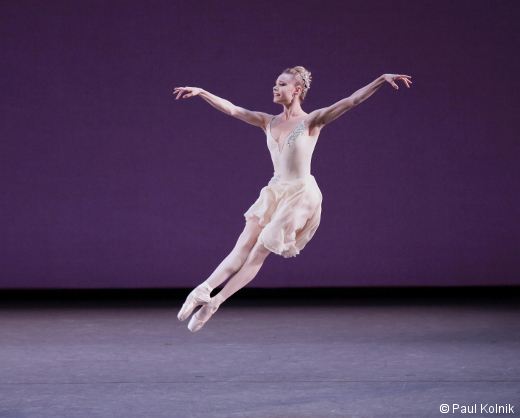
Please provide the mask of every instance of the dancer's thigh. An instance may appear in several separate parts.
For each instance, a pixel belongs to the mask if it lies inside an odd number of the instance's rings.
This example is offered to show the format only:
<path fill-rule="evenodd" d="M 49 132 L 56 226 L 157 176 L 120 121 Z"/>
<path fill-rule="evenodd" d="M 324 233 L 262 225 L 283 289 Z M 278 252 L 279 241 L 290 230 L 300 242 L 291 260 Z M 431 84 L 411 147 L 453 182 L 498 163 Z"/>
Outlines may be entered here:
<path fill-rule="evenodd" d="M 234 250 L 244 251 L 250 252 L 254 246 L 263 227 L 259 225 L 257 221 L 253 219 L 248 220 L 243 231 L 239 237 Z"/>

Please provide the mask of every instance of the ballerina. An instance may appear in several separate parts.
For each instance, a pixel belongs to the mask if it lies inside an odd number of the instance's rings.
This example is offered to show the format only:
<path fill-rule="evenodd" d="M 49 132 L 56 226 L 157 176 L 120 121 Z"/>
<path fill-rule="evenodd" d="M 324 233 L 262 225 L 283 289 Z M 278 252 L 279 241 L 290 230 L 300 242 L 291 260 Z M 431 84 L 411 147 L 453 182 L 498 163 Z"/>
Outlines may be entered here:
<path fill-rule="evenodd" d="M 267 137 L 267 145 L 272 157 L 274 169 L 273 177 L 261 191 L 258 199 L 245 214 L 246 225 L 231 253 L 224 259 L 208 279 L 195 288 L 188 296 L 177 317 L 182 322 L 191 315 L 196 307 L 203 305 L 192 317 L 187 328 L 193 332 L 199 331 L 225 300 L 248 283 L 256 276 L 267 256 L 272 252 L 287 258 L 297 256 L 313 236 L 320 222 L 322 194 L 311 171 L 311 159 L 321 129 L 350 109 L 367 99 L 387 81 L 397 90 L 396 81 L 402 80 L 409 89 L 411 81 L 408 75 L 385 74 L 346 98 L 328 107 L 316 110 L 308 114 L 301 108 L 312 81 L 311 73 L 302 66 L 287 69 L 279 76 L 273 89 L 273 101 L 283 106 L 283 113 L 276 115 L 247 110 L 237 106 L 200 88 L 192 87 L 175 87 L 176 99 L 199 96 L 220 111 L 263 129 Z M 220 292 L 212 298 L 209 294 L 224 281 L 230 279 Z"/>

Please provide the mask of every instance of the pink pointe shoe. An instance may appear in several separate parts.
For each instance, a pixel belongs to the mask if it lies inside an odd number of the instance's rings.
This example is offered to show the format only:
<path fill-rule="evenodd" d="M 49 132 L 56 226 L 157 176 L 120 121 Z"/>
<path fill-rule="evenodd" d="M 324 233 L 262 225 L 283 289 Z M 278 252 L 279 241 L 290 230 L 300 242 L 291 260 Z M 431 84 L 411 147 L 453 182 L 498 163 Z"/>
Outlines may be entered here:
<path fill-rule="evenodd" d="M 222 301 L 218 294 L 216 297 L 212 298 L 210 302 L 201 308 L 196 314 L 192 316 L 188 325 L 188 329 L 192 332 L 195 332 L 201 329 L 204 325 L 218 309 Z M 199 314 L 202 319 L 199 319 Z"/>
<path fill-rule="evenodd" d="M 213 289 L 205 282 L 195 288 L 188 296 L 177 316 L 180 321 L 183 321 L 189 317 L 192 313 L 195 308 L 200 305 L 205 305 L 210 302 L 211 299 L 210 294 Z"/>

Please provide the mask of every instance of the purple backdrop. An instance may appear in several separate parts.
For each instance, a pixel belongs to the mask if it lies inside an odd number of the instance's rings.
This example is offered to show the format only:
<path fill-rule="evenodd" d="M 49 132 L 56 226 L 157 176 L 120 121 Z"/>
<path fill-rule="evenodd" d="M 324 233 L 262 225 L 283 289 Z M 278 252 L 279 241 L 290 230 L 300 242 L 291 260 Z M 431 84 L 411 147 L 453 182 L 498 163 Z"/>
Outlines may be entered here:
<path fill-rule="evenodd" d="M 385 73 L 411 74 L 414 87 L 395 90 L 388 85 L 323 130 L 314 154 L 313 171 L 324 196 L 322 222 L 315 236 L 299 256 L 289 260 L 272 254 L 251 286 L 499 285 L 520 283 L 518 92 L 520 3 L 516 1 L 424 1 L 268 2 L 94 1 L 73 2 L 5 0 L 0 5 L 1 63 L 0 67 L 1 127 L 0 288 L 48 287 L 190 287 L 202 282 L 231 250 L 245 223 L 243 215 L 273 174 L 263 131 L 219 112 L 199 98 L 175 102 L 172 92 L 175 86 L 200 86 L 243 107 L 275 114 L 282 108 L 272 103 L 271 89 L 277 76 L 288 66 L 303 65 L 312 71 L 314 81 L 303 109 L 309 111 L 332 104 Z"/>

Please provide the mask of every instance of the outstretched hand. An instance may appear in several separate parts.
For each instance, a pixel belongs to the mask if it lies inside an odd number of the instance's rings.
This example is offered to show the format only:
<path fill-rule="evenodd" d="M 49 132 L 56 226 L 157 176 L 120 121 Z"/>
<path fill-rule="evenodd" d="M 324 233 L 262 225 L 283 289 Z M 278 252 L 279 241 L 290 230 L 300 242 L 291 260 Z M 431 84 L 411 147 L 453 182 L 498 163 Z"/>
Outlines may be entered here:
<path fill-rule="evenodd" d="M 202 92 L 202 88 L 190 87 L 185 87 L 181 88 L 177 87 L 174 91 L 173 94 L 177 94 L 176 100 L 180 98 L 184 98 L 193 97 L 198 95 Z"/>
<path fill-rule="evenodd" d="M 398 86 L 395 81 L 399 80 L 403 80 L 403 81 L 408 88 L 410 88 L 409 84 L 413 82 L 410 80 L 411 76 L 405 75 L 388 74 L 384 74 L 383 76 L 385 80 L 386 81 L 390 83 L 395 89 L 398 89 Z"/>

